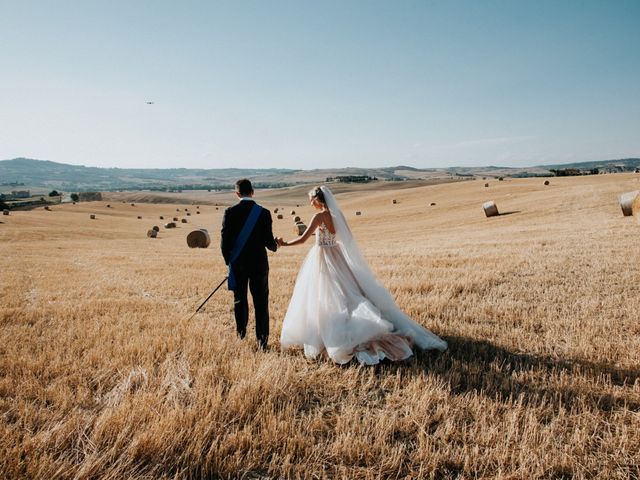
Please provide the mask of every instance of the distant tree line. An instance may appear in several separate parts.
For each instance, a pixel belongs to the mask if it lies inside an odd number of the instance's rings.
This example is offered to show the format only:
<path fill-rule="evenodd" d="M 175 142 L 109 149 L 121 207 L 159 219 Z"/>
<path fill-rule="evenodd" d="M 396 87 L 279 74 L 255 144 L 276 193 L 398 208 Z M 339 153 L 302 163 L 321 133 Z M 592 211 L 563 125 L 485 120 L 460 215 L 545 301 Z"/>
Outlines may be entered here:
<path fill-rule="evenodd" d="M 391 176 L 391 177 L 384 179 L 387 181 L 398 181 L 396 182 L 402 181 L 406 181 L 407 179 L 408 178 L 397 176 Z"/>
<path fill-rule="evenodd" d="M 295 183 L 279 182 L 252 182 L 252 184 L 255 188 L 259 189 L 282 188 L 290 187 L 296 185 Z"/>
<path fill-rule="evenodd" d="M 549 173 L 539 173 L 523 172 L 519 172 L 514 174 L 510 174 L 509 176 L 515 178 L 523 178 L 542 177 L 550 177 L 554 176 L 553 174 Z"/>
<path fill-rule="evenodd" d="M 110 191 L 121 191 L 125 190 L 134 191 L 149 191 L 166 192 L 179 193 L 185 190 L 193 190 L 200 191 L 204 190 L 209 191 L 221 191 L 234 190 L 236 186 L 232 183 L 218 183 L 214 184 L 185 184 L 166 186 L 168 185 L 155 185 L 151 186 L 147 185 L 137 185 L 124 188 L 110 189 Z M 295 183 L 277 182 L 252 182 L 253 187 L 257 189 L 286 188 L 285 187 L 295 186 Z"/>
<path fill-rule="evenodd" d="M 378 178 L 365 175 L 360 176 L 354 175 L 344 176 L 327 177 L 325 182 L 333 182 L 354 183 L 366 183 L 378 180 Z"/>
<path fill-rule="evenodd" d="M 101 192 L 80 192 L 78 195 L 78 201 L 100 201 L 102 200 L 102 196 Z"/>
<path fill-rule="evenodd" d="M 591 175 L 596 175 L 600 172 L 598 168 L 594 168 L 587 170 L 582 170 L 575 168 L 567 168 L 563 169 L 550 169 L 550 172 L 559 177 L 564 176 L 570 176 Z"/>

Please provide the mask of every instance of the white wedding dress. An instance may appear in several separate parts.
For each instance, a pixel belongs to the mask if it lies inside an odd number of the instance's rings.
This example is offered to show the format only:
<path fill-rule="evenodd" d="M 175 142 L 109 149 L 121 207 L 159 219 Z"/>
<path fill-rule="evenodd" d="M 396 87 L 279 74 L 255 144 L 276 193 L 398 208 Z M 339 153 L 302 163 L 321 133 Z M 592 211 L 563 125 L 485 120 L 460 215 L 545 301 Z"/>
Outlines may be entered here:
<path fill-rule="evenodd" d="M 316 242 L 308 254 L 299 272 L 292 297 L 284 320 L 280 340 L 282 348 L 302 346 L 307 357 L 313 358 L 325 354 L 339 364 L 345 364 L 355 357 L 361 363 L 370 365 L 379 363 L 382 359 L 403 360 L 413 355 L 412 345 L 425 349 L 446 350 L 446 342 L 416 323 L 398 308 L 389 292 L 377 281 L 360 252 L 343 215 L 329 189 L 321 186 L 335 229 L 335 235 L 323 223 L 316 231 Z"/>

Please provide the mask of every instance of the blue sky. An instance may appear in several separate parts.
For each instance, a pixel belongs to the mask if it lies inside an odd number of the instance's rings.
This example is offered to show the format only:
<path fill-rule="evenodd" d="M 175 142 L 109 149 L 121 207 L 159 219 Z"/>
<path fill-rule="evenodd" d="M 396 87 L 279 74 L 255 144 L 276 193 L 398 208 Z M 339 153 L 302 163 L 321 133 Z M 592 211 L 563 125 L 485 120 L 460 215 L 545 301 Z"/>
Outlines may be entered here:
<path fill-rule="evenodd" d="M 272 167 L 305 169 L 344 166 L 386 166 L 404 164 L 420 167 L 495 165 L 518 166 L 640 156 L 640 0 L 622 1 L 237 1 L 231 2 L 39 1 L 0 1 L 0 160 L 21 156 L 92 166 L 139 167 Z"/>

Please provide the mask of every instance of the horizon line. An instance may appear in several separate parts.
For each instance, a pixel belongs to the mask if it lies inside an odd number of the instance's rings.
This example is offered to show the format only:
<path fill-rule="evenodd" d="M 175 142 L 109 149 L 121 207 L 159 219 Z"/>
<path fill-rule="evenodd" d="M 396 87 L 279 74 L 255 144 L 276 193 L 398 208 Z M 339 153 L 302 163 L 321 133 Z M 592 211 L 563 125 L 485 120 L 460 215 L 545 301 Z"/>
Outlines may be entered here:
<path fill-rule="evenodd" d="M 551 163 L 523 166 L 515 166 L 488 164 L 486 165 L 474 166 L 457 165 L 445 167 L 419 167 L 408 164 L 402 164 L 372 167 L 345 166 L 339 167 L 313 168 L 309 169 L 301 168 L 271 167 L 217 167 L 213 168 L 195 167 L 110 167 L 68 163 L 52 160 L 45 160 L 27 157 L 16 157 L 9 159 L 0 160 L 0 163 L 5 162 L 19 160 L 27 160 L 41 162 L 48 162 L 63 165 L 89 168 L 127 170 L 260 170 L 303 171 L 326 170 L 341 170 L 350 169 L 369 170 L 384 169 L 406 167 L 418 170 L 438 170 L 461 169 L 502 168 L 514 169 L 543 168 L 551 166 L 568 165 L 582 163 L 609 163 L 619 161 L 640 160 L 640 154 L 637 156 L 630 156 L 626 157 L 595 160 L 574 161 L 561 163 Z"/>

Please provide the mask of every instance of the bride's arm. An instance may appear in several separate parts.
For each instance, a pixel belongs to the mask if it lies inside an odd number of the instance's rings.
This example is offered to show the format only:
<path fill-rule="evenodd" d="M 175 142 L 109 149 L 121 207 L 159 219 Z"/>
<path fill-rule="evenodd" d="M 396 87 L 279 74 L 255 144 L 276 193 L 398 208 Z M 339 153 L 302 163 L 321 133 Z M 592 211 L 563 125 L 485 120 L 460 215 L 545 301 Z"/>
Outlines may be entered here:
<path fill-rule="evenodd" d="M 308 227 L 302 235 L 290 241 L 282 241 L 281 246 L 291 246 L 301 244 L 305 242 L 317 228 L 319 224 L 320 220 L 319 214 L 315 214 Z"/>

